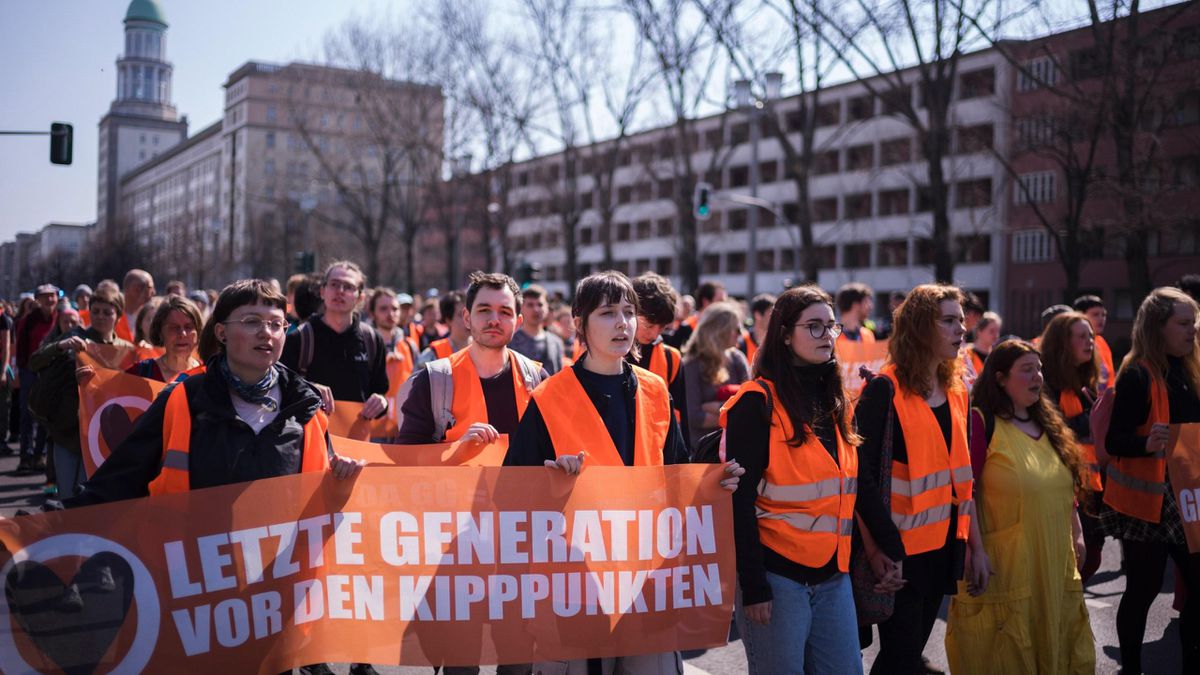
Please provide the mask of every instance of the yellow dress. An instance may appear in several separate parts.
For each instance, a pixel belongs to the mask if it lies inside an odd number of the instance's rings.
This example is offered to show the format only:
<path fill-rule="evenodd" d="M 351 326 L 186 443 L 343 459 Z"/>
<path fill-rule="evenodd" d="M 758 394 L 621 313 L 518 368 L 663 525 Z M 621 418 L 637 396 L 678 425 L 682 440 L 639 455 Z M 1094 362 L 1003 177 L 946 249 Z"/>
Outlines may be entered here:
<path fill-rule="evenodd" d="M 983 543 L 994 571 L 985 594 L 973 599 L 962 582 L 950 605 L 945 645 L 951 672 L 966 674 L 1074 674 L 1095 672 L 1094 642 L 1072 544 L 1073 490 L 1070 472 L 1058 458 L 1046 434 L 1036 441 L 1007 421 L 998 418 L 976 494 Z"/>

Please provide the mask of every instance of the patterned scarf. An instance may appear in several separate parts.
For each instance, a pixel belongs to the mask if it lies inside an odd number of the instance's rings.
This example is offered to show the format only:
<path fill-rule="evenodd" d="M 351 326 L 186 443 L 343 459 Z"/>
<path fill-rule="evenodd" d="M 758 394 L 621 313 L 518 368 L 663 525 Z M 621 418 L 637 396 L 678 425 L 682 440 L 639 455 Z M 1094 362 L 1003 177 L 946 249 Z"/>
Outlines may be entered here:
<path fill-rule="evenodd" d="M 280 403 L 268 395 L 277 382 L 279 375 L 279 365 L 273 364 L 258 382 L 251 384 L 246 384 L 230 371 L 226 355 L 222 355 L 218 358 L 220 371 L 233 388 L 238 397 L 248 402 L 259 404 L 271 411 L 277 411 Z"/>

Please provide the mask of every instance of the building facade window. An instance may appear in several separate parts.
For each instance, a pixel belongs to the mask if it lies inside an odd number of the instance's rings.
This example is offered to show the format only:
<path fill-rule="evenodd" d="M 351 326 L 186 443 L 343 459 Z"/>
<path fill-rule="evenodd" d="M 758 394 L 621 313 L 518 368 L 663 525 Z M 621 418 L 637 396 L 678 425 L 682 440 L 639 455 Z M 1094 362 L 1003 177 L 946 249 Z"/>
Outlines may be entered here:
<path fill-rule="evenodd" d="M 1053 86 L 1057 84 L 1058 76 L 1058 69 L 1053 58 L 1049 56 L 1041 56 L 1022 63 L 1017 74 L 1017 88 L 1019 92 L 1030 92 L 1045 86 Z"/>
<path fill-rule="evenodd" d="M 1012 260 L 1016 263 L 1027 263 L 1046 262 L 1053 259 L 1053 244 L 1048 232 L 1041 229 L 1030 229 L 1014 232 L 1012 236 Z"/>
<path fill-rule="evenodd" d="M 1056 197 L 1056 174 L 1051 171 L 1022 174 L 1014 187 L 1014 205 L 1023 205 L 1047 203 L 1053 202 Z"/>

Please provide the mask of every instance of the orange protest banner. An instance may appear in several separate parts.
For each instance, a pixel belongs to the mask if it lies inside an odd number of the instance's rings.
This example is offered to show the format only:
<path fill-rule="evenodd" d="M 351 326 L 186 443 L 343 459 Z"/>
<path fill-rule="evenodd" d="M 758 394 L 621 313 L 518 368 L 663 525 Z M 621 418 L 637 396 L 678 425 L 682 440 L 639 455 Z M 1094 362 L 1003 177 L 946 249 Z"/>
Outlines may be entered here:
<path fill-rule="evenodd" d="M 864 383 L 859 374 L 859 369 L 864 366 L 876 373 L 881 369 L 887 356 L 887 340 L 868 344 L 844 341 L 838 342 L 836 348 L 838 360 L 842 375 L 843 387 L 851 396 L 853 400 L 857 400 Z"/>
<path fill-rule="evenodd" d="M 339 481 L 326 474 L 305 474 L 0 521 L 0 577 L 7 591 L 0 601 L 0 672 L 276 672 L 314 662 L 438 665 L 513 663 L 664 652 L 725 644 L 735 584 L 730 497 L 719 485 L 720 464 L 627 468 L 589 467 L 575 478 L 547 468 L 367 468 L 355 481 Z"/>
<path fill-rule="evenodd" d="M 496 442 L 488 444 L 477 444 L 461 442 L 419 445 L 405 445 L 370 443 L 330 434 L 331 441 L 335 452 L 341 455 L 357 459 L 365 459 L 368 466 L 501 466 L 508 449 L 508 437 L 502 434 Z"/>
<path fill-rule="evenodd" d="M 98 361 L 84 352 L 76 356 L 79 366 L 92 366 L 96 373 L 85 383 L 79 386 L 80 405 L 79 412 L 81 446 L 86 475 L 90 478 L 109 455 L 132 431 L 136 421 L 166 385 L 160 382 L 139 377 L 105 367 Z"/>
<path fill-rule="evenodd" d="M 94 360 L 96 365 L 107 368 L 122 371 L 130 367 L 140 358 L 136 348 L 96 343 L 89 343 L 87 353 Z"/>
<path fill-rule="evenodd" d="M 366 441 L 372 438 L 387 438 L 394 437 L 397 433 L 395 420 L 385 415 L 379 418 L 368 420 L 361 416 L 363 404 L 359 402 L 337 400 L 334 404 L 334 410 L 329 416 L 329 434 L 361 441 Z M 394 406 L 394 402 L 390 402 L 389 408 Z"/>
<path fill-rule="evenodd" d="M 1171 487 L 1174 490 L 1190 553 L 1200 553 L 1200 424 L 1184 424 L 1171 426 L 1172 443 L 1167 460 Z"/>

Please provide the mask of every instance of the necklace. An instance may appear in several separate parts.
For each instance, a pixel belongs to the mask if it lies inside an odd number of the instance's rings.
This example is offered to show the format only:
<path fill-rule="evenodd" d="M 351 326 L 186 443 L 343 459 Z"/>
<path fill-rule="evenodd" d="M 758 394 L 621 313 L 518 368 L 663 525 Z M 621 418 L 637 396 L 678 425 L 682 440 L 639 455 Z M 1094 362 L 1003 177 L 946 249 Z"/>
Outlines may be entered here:
<path fill-rule="evenodd" d="M 1024 422 L 1026 423 L 1032 421 L 1030 417 L 1022 417 L 1018 416 L 1013 412 L 1012 417 L 1015 421 Z"/>

